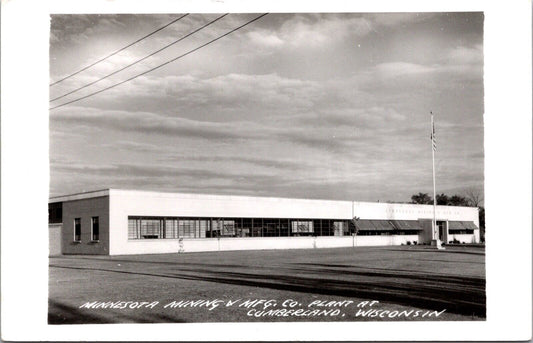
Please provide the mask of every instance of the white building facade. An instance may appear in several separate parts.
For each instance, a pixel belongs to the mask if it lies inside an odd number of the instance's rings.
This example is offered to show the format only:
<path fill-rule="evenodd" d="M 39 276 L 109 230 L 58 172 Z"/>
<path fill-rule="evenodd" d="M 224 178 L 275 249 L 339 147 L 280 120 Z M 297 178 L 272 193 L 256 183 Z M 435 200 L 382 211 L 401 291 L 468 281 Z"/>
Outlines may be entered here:
<path fill-rule="evenodd" d="M 58 249 L 64 254 L 95 254 L 112 255 L 169 253 L 238 250 L 324 248 L 338 247 L 377 246 L 430 243 L 434 206 L 428 205 L 278 198 L 150 192 L 146 191 L 108 189 L 104 190 L 50 198 L 49 205 L 53 210 L 50 222 L 51 227 L 61 226 L 61 241 Z M 437 206 L 436 217 L 439 228 L 439 238 L 445 243 L 479 243 L 479 228 L 478 209 L 469 207 Z M 353 217 L 358 218 L 354 226 Z"/>

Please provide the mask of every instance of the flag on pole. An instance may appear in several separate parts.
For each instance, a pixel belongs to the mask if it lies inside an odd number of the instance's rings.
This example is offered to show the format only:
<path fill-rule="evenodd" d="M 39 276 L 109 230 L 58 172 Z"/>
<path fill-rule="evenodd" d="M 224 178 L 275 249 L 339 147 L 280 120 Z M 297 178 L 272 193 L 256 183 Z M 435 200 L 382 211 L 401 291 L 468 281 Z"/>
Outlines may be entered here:
<path fill-rule="evenodd" d="M 433 114 L 434 113 L 430 112 L 432 117 L 431 139 L 432 143 L 433 151 L 436 151 L 437 147 L 436 143 L 435 128 L 433 118 Z"/>

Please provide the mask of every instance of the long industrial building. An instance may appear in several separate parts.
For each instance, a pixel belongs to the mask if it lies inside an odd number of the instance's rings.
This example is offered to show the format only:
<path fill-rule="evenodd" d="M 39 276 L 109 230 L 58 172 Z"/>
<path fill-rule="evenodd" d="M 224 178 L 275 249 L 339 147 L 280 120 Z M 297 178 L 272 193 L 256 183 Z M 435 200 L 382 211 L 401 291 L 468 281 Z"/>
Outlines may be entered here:
<path fill-rule="evenodd" d="M 211 251 L 269 249 L 288 249 L 428 244 L 432 241 L 433 206 L 429 205 L 298 199 L 281 198 L 170 193 L 130 190 L 108 189 L 49 198 L 50 254 L 87 254 L 110 255 L 171 253 Z M 479 228 L 478 209 L 470 207 L 436 206 L 436 217 L 440 240 L 444 242 L 479 243 Z"/>

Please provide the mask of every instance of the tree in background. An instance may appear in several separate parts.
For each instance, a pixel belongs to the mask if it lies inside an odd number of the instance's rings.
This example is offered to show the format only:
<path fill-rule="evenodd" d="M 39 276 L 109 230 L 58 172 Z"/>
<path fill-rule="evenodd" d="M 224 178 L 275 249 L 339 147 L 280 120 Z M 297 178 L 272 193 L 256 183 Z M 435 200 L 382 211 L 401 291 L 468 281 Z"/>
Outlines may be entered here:
<path fill-rule="evenodd" d="M 411 198 L 411 203 L 416 204 L 431 204 L 433 203 L 433 199 L 426 193 L 419 193 L 415 195 L 412 195 Z"/>
<path fill-rule="evenodd" d="M 484 201 L 484 196 L 482 191 L 478 188 L 474 187 L 470 187 L 465 190 L 465 195 L 466 199 L 470 206 L 479 208 L 479 218 L 480 234 L 480 238 L 481 242 L 485 242 L 485 210 L 483 205 Z"/>
<path fill-rule="evenodd" d="M 480 238 L 481 242 L 485 243 L 485 211 L 484 207 L 480 206 L 479 209 L 479 216 L 480 234 Z"/>
<path fill-rule="evenodd" d="M 479 207 L 479 201 L 480 197 L 473 198 L 474 200 L 465 197 L 461 195 L 457 194 L 452 195 L 451 197 L 443 193 L 436 195 L 437 201 L 437 205 L 460 206 L 468 206 Z M 420 193 L 411 195 L 411 204 L 433 204 L 433 199 L 426 193 Z"/>
<path fill-rule="evenodd" d="M 449 198 L 449 204 L 447 205 L 456 206 L 469 206 L 469 203 L 465 197 L 458 195 L 453 195 L 453 196 Z"/>
<path fill-rule="evenodd" d="M 470 206 L 475 207 L 481 207 L 484 200 L 483 194 L 479 188 L 472 187 L 465 189 L 465 196 Z"/>
<path fill-rule="evenodd" d="M 447 205 L 449 204 L 449 200 L 448 196 L 443 193 L 441 194 L 437 194 L 436 198 L 437 202 L 437 205 Z"/>

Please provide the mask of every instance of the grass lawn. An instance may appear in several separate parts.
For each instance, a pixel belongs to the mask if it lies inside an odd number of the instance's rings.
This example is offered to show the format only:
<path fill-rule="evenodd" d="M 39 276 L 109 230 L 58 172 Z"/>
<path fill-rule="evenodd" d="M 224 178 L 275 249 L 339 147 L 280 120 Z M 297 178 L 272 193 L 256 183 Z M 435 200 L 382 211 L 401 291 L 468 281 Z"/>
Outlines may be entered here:
<path fill-rule="evenodd" d="M 69 256 L 51 257 L 49 261 L 49 324 L 86 323 L 227 322 L 281 321 L 329 321 L 484 320 L 486 312 L 485 283 L 485 253 L 482 247 L 455 246 L 439 251 L 426 246 L 398 246 L 394 247 L 370 247 L 327 249 L 248 251 L 147 255 L 109 256 Z M 113 302 L 117 308 L 82 308 L 86 302 Z M 128 308 L 134 304 L 118 302 L 147 302 L 153 305 Z M 185 301 L 196 301 L 195 307 Z"/>

